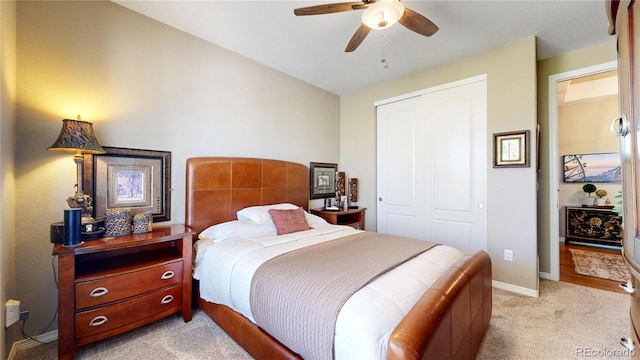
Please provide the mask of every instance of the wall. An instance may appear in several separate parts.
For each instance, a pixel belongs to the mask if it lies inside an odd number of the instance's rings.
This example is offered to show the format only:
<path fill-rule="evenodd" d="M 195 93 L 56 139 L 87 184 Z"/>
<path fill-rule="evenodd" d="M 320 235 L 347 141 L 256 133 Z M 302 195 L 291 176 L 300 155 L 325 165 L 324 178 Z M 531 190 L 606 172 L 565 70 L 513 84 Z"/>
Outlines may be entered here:
<path fill-rule="evenodd" d="M 15 203 L 14 148 L 16 85 L 15 69 L 16 65 L 16 1 L 0 1 L 0 189 L 0 302 L 3 306 L 7 299 L 16 297 L 15 280 Z M 4 328 L 5 320 L 5 314 L 2 310 L 0 325 L 0 355 L 3 359 L 7 358 L 9 350 L 7 334 L 17 334 L 17 324 L 8 329 Z"/>
<path fill-rule="evenodd" d="M 611 134 L 609 130 L 610 123 L 618 115 L 618 99 L 616 95 L 568 104 L 558 109 L 558 155 L 579 154 L 608 153 L 619 153 L 620 147 L 619 138 Z M 559 235 L 564 238 L 566 231 L 566 225 L 564 207 L 569 206 L 581 206 L 586 200 L 586 194 L 582 189 L 584 183 L 566 183 L 559 179 L 559 226 Z M 620 183 L 594 183 L 598 189 L 603 189 L 607 191 L 607 197 L 614 206 L 620 199 L 613 198 L 622 188 Z M 592 204 L 596 197 L 593 193 L 588 201 Z M 564 172 L 560 171 L 558 175 L 562 178 Z"/>
<path fill-rule="evenodd" d="M 184 206 L 185 161 L 187 157 L 207 155 L 275 158 L 307 164 L 312 161 L 337 163 L 339 159 L 339 97 L 329 93 L 107 1 L 75 2 L 28 2 L 17 4 L 17 45 L 18 51 L 17 86 L 17 187 L 16 268 L 17 296 L 32 313 L 25 330 L 32 334 L 44 328 L 54 315 L 57 301 L 57 290 L 53 281 L 49 225 L 62 220 L 67 196 L 72 195 L 75 182 L 75 167 L 71 155 L 46 151 L 59 134 L 62 118 L 74 118 L 78 114 L 92 123 L 101 145 L 172 151 L 172 199 L 171 222 L 184 222 Z"/>
<path fill-rule="evenodd" d="M 551 270 L 551 255 L 549 232 L 551 211 L 558 211 L 556 204 L 550 204 L 550 191 L 558 191 L 550 188 L 549 169 L 549 159 L 550 155 L 549 148 L 549 93 L 548 89 L 550 76 L 609 62 L 616 60 L 616 43 L 613 37 L 611 41 L 570 52 L 538 62 L 538 122 L 540 126 L 540 154 L 542 170 L 538 175 L 538 181 L 539 189 L 537 197 L 538 207 L 537 211 L 538 225 L 538 251 L 540 258 L 540 271 L 548 274 Z"/>
<path fill-rule="evenodd" d="M 531 37 L 493 50 L 420 72 L 395 80 L 375 85 L 341 97 L 340 125 L 341 139 L 340 165 L 350 176 L 368 179 L 360 182 L 360 205 L 367 207 L 367 230 L 375 230 L 376 208 L 376 162 L 375 158 L 376 138 L 375 130 L 376 126 L 374 102 L 481 74 L 487 74 L 488 122 L 487 144 L 493 144 L 492 133 L 529 129 L 535 135 L 536 113 L 536 71 L 535 38 Z M 529 294 L 537 294 L 537 277 L 536 222 L 535 145 L 531 144 L 532 167 L 527 168 L 495 169 L 491 167 L 493 159 L 491 147 L 487 149 L 488 187 L 488 198 L 486 202 L 488 214 L 488 250 L 493 262 L 494 280 Z M 509 262 L 502 260 L 504 248 L 514 250 L 514 262 Z"/>

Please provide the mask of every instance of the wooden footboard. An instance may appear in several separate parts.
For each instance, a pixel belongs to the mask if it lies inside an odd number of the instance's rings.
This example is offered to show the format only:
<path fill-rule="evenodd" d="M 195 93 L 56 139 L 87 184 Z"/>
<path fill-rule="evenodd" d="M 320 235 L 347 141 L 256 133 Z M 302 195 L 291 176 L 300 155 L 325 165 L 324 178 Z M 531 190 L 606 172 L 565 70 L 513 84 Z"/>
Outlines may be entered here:
<path fill-rule="evenodd" d="M 465 257 L 444 274 L 422 297 L 393 331 L 388 344 L 388 359 L 474 359 L 490 321 L 492 308 L 491 265 L 489 257 L 485 252 L 478 252 L 473 256 Z M 252 356 L 257 359 L 301 359 L 294 353 L 240 314 L 223 305 L 213 304 L 198 297 L 198 306 L 205 312 L 231 337 Z"/>
<path fill-rule="evenodd" d="M 472 256 L 464 258 L 444 274 L 423 296 L 397 326 L 391 334 L 388 346 L 388 359 L 474 359 L 488 327 L 492 311 L 492 279 L 490 258 L 486 252 L 481 251 Z"/>

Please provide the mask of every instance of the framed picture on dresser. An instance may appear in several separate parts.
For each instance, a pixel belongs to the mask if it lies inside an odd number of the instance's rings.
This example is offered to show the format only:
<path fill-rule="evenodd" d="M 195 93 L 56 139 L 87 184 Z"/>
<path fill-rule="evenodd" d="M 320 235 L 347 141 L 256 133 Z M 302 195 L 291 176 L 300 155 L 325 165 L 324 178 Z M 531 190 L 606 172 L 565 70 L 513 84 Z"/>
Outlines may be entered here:
<path fill-rule="evenodd" d="M 104 217 L 106 210 L 114 208 L 127 208 L 133 214 L 146 212 L 150 213 L 154 222 L 170 221 L 171 198 L 170 193 L 171 169 L 171 152 L 163 151 L 110 147 L 104 146 L 105 154 L 84 155 L 84 186 L 93 198 L 93 215 L 97 218 Z"/>

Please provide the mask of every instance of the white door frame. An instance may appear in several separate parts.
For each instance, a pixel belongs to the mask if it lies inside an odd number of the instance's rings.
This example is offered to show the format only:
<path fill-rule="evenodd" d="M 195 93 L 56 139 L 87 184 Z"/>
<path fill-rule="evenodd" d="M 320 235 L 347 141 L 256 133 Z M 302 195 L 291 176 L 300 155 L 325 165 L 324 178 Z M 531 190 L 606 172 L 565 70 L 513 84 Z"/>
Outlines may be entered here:
<path fill-rule="evenodd" d="M 559 169 L 560 167 L 558 153 L 558 122 L 557 83 L 563 81 L 609 71 L 617 69 L 617 61 L 605 63 L 549 76 L 548 86 L 549 90 L 549 172 L 549 188 L 550 196 L 549 201 L 550 209 L 549 213 L 550 217 L 549 221 L 550 261 L 550 274 L 540 273 L 540 277 L 551 280 L 558 281 L 560 276 L 559 265 L 559 200 L 558 190 L 559 182 Z"/>

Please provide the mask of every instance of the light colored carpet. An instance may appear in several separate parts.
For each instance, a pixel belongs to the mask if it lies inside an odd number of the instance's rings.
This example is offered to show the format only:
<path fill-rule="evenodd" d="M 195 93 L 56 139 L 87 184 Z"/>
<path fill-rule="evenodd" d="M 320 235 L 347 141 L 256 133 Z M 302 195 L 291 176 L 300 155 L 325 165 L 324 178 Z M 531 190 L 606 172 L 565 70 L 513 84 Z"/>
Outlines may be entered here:
<path fill-rule="evenodd" d="M 624 263 L 622 255 L 618 254 L 613 254 L 575 249 L 569 249 L 571 254 L 572 262 L 576 273 L 583 275 L 601 278 L 623 282 L 629 280 L 630 274 Z"/>
<path fill-rule="evenodd" d="M 629 295 L 584 287 L 567 283 L 541 280 L 540 285 L 540 298 L 533 298 L 494 288 L 493 313 L 488 332 L 477 357 L 482 360 L 507 359 L 577 359 L 581 358 L 620 359 L 628 358 L 629 353 L 619 343 L 620 338 L 629 336 Z M 179 316 L 173 316 L 142 328 L 104 341 L 82 347 L 77 350 L 75 359 L 136 359 L 140 360 L 191 359 L 251 359 L 246 353 L 232 341 L 207 317 L 200 310 L 196 310 L 191 323 L 184 323 Z M 49 344 L 17 352 L 16 360 L 31 359 L 57 359 L 57 342 Z"/>

